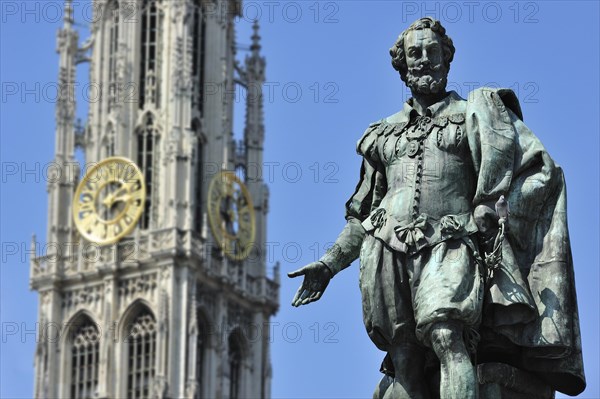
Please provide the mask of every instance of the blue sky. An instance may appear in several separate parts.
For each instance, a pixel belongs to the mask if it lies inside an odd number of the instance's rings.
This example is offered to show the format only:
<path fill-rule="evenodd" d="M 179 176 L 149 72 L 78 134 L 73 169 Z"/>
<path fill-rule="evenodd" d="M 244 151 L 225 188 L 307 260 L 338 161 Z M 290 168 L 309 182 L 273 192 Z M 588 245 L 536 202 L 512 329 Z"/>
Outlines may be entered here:
<path fill-rule="evenodd" d="M 449 78 L 449 87 L 465 97 L 472 88 L 486 85 L 512 88 L 520 98 L 525 121 L 564 170 L 568 189 L 568 214 L 575 269 L 588 388 L 581 398 L 599 398 L 599 215 L 599 47 L 599 5 L 594 1 L 500 2 L 460 2 L 336 1 L 244 2 L 246 17 L 239 21 L 238 42 L 243 46 L 250 43 L 250 19 L 260 18 L 263 53 L 267 58 L 266 125 L 265 166 L 262 173 L 271 190 L 268 239 L 270 247 L 269 266 L 280 260 L 283 274 L 318 258 L 344 225 L 344 204 L 357 183 L 360 161 L 354 150 L 355 143 L 369 123 L 398 111 L 409 95 L 390 63 L 388 51 L 399 33 L 418 17 L 430 15 L 442 20 L 457 49 Z M 3 331 L 0 360 L 0 398 L 32 396 L 34 336 L 24 330 L 33 330 L 37 312 L 37 295 L 28 291 L 29 267 L 27 250 L 32 232 L 45 239 L 47 200 L 43 165 L 52 159 L 54 147 L 54 106 L 51 89 L 56 80 L 58 60 L 55 51 L 56 13 L 61 2 L 1 2 L 1 158 L 2 162 L 0 304 Z M 273 398 L 369 398 L 380 376 L 378 370 L 382 355 L 369 340 L 362 324 L 357 262 L 334 279 L 320 302 L 296 309 L 289 305 L 299 282 L 282 277 L 281 307 L 272 324 Z M 17 325 L 23 337 L 4 334 L 9 325 Z M 236 116 L 237 133 L 241 133 L 242 112 Z M 84 103 L 77 112 L 84 117 Z M 17 175 L 8 172 L 16 164 Z"/>

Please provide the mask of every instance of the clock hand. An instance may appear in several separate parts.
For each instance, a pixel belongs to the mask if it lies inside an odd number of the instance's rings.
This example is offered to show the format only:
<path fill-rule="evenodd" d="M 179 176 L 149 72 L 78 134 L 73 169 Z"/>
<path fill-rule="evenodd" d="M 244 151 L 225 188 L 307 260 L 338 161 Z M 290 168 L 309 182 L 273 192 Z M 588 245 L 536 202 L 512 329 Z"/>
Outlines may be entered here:
<path fill-rule="evenodd" d="M 102 202 L 102 204 L 106 207 L 110 209 L 112 206 L 114 202 L 114 197 L 116 196 L 112 193 L 111 193 L 107 195 Z"/>
<path fill-rule="evenodd" d="M 122 197 L 118 197 L 116 196 L 122 192 L 122 191 L 126 191 L 127 192 L 128 190 L 126 186 L 122 186 L 114 192 L 108 194 L 106 198 L 104 199 L 102 203 L 108 208 L 112 208 L 112 207 L 116 202 L 123 201 Z M 128 197 L 127 195 L 124 196 Z"/>
<path fill-rule="evenodd" d="M 113 203 L 113 204 L 119 202 L 127 202 L 130 200 L 131 196 L 128 194 L 124 194 L 124 195 L 114 198 Z"/>

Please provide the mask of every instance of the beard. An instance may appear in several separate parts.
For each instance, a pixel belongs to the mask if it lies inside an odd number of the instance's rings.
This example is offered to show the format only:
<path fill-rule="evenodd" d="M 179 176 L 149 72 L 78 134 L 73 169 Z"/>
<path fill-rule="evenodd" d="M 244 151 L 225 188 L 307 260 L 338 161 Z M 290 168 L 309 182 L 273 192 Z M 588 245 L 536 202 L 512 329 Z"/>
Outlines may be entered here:
<path fill-rule="evenodd" d="M 408 69 L 406 77 L 406 84 L 413 93 L 425 95 L 436 94 L 445 90 L 447 83 L 447 71 L 444 65 L 440 64 L 438 65 L 432 66 L 426 69 L 422 67 L 413 67 Z"/>

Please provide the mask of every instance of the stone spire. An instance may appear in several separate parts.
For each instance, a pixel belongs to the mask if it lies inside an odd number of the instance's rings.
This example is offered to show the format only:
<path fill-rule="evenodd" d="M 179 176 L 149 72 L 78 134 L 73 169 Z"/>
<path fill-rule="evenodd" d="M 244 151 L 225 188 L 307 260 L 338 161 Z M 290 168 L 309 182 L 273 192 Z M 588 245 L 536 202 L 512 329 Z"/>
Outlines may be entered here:
<path fill-rule="evenodd" d="M 64 6 L 63 27 L 57 31 L 57 52 L 59 56 L 59 65 L 58 78 L 59 94 L 56 103 L 55 116 L 56 120 L 55 163 L 60 169 L 60 177 L 55 179 L 49 179 L 48 184 L 49 199 L 48 228 L 47 242 L 68 242 L 71 221 L 68 206 L 72 201 L 73 183 L 74 175 L 73 171 L 75 142 L 74 131 L 74 122 L 76 105 L 75 100 L 75 74 L 76 56 L 78 48 L 78 33 L 74 28 L 72 0 L 66 0 Z"/>
<path fill-rule="evenodd" d="M 250 55 L 246 57 L 245 63 L 247 92 L 245 142 L 247 149 L 256 146 L 260 147 L 261 153 L 264 138 L 263 113 L 263 105 L 262 86 L 265 80 L 265 69 L 266 63 L 265 58 L 261 56 L 260 51 L 261 48 L 258 22 L 254 21 L 253 28 L 252 43 L 250 47 L 251 51 Z M 259 159 L 262 163 L 262 152 Z"/>
<path fill-rule="evenodd" d="M 246 123 L 244 133 L 244 145 L 245 149 L 247 185 L 253 199 L 256 213 L 256 243 L 261 247 L 266 241 L 266 217 L 268 209 L 268 188 L 263 181 L 263 154 L 265 135 L 263 107 L 263 85 L 265 81 L 265 73 L 266 61 L 260 52 L 261 48 L 258 22 L 256 20 L 253 25 L 253 32 L 251 39 L 250 53 L 245 57 L 246 110 Z M 258 255 L 249 267 L 264 273 L 266 265 L 266 258 Z M 262 254 L 266 253 L 265 249 L 260 247 Z"/>
<path fill-rule="evenodd" d="M 71 29 L 74 22 L 73 17 L 73 13 L 72 0 L 65 0 L 64 10 L 63 21 L 63 25 L 64 29 Z"/>
<path fill-rule="evenodd" d="M 259 34 L 259 25 L 257 20 L 255 20 L 252 27 L 253 31 L 253 34 L 251 38 L 252 39 L 252 43 L 250 48 L 252 52 L 252 56 L 259 56 L 260 48 L 261 50 L 260 40 L 261 38 Z"/>

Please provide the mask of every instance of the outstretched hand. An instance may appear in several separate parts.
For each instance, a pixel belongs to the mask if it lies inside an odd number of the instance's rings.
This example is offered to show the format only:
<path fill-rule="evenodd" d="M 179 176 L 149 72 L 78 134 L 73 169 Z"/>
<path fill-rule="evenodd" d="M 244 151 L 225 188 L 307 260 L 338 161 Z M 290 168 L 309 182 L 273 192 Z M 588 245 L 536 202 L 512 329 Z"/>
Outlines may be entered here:
<path fill-rule="evenodd" d="M 302 284 L 294 297 L 291 305 L 296 307 L 310 303 L 319 300 L 323 294 L 332 277 L 332 272 L 323 262 L 313 262 L 295 271 L 288 273 L 288 277 L 293 278 L 303 275 L 304 279 Z"/>

